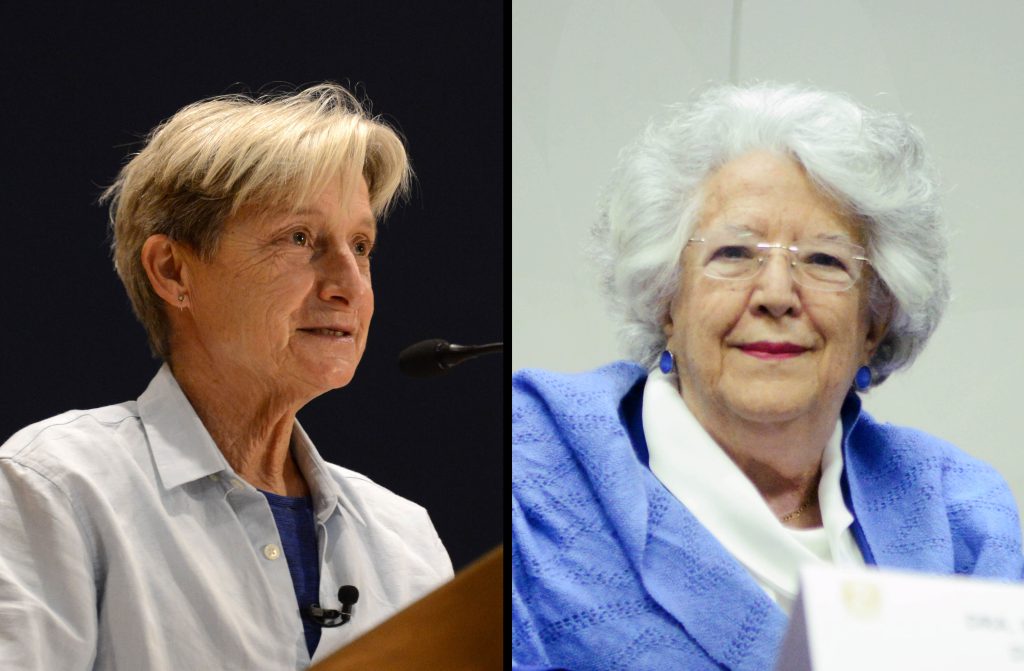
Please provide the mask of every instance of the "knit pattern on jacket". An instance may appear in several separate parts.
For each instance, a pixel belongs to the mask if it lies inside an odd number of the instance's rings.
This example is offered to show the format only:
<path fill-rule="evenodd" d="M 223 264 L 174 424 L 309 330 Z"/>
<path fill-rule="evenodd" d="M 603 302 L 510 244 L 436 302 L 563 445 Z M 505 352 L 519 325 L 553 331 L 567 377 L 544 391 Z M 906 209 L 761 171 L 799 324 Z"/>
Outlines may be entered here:
<path fill-rule="evenodd" d="M 644 369 L 622 361 L 585 374 L 562 374 L 526 369 L 513 376 L 512 560 L 513 582 L 513 661 L 517 667 L 584 669 L 724 669 L 749 670 L 772 669 L 788 618 L 747 572 L 654 476 L 634 449 L 619 412 L 623 396 L 646 378 Z M 943 441 L 919 431 L 875 422 L 852 393 L 843 407 L 844 494 L 856 520 L 854 531 L 866 559 L 883 567 L 1019 580 L 1024 570 L 1017 506 L 1004 480 L 993 469 Z"/>

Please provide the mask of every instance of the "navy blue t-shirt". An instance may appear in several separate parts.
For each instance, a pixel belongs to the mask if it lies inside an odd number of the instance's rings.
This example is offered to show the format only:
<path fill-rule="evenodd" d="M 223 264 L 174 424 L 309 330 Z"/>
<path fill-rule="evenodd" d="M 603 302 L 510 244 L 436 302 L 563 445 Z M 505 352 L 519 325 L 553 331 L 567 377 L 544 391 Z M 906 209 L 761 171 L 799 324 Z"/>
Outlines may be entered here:
<path fill-rule="evenodd" d="M 261 490 L 268 501 L 276 524 L 300 609 L 319 603 L 319 561 L 316 525 L 311 498 L 282 496 Z M 310 657 L 312 657 L 321 637 L 321 625 L 308 617 L 302 615 L 305 637 Z"/>

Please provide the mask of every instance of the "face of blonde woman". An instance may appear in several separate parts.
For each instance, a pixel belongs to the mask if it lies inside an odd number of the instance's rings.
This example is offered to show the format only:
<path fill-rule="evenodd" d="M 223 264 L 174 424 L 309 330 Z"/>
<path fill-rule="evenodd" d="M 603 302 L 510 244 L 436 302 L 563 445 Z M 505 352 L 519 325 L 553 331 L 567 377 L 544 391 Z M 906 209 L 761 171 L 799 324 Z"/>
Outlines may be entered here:
<path fill-rule="evenodd" d="M 237 380 L 257 385 L 270 394 L 309 398 L 349 383 L 363 354 L 374 306 L 369 257 L 377 234 L 366 183 L 362 178 L 345 199 L 339 181 L 334 179 L 296 213 L 283 213 L 257 218 L 243 214 L 229 220 L 214 257 L 209 262 L 193 264 L 190 300 L 198 345 Z"/>
<path fill-rule="evenodd" d="M 824 291 L 795 283 L 787 250 L 770 249 L 756 277 L 742 280 L 718 279 L 705 274 L 708 251 L 693 243 L 683 251 L 680 285 L 671 304 L 669 320 L 665 327 L 669 350 L 674 354 L 683 397 L 698 419 L 716 418 L 761 423 L 779 423 L 815 415 L 834 420 L 858 367 L 868 362 L 880 335 L 880 329 L 870 329 L 865 275 L 846 291 Z M 751 152 L 726 164 L 705 182 L 705 204 L 693 236 L 711 238 L 738 234 L 773 244 L 818 243 L 861 244 L 855 225 L 812 185 L 802 168 L 789 158 L 766 152 Z"/>

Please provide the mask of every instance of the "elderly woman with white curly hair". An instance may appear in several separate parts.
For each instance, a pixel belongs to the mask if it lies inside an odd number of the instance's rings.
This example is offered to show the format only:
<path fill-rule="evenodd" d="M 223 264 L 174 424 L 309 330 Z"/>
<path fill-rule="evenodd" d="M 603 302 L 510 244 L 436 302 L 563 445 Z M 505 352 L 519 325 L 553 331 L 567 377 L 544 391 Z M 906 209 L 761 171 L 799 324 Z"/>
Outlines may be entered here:
<path fill-rule="evenodd" d="M 862 410 L 859 395 L 913 361 L 934 331 L 949 297 L 937 180 L 917 131 L 898 115 L 872 112 L 842 96 L 796 86 L 714 87 L 625 150 L 604 197 L 594 239 L 607 293 L 632 359 L 580 375 L 523 370 L 513 377 L 513 658 L 518 668 L 613 669 L 763 669 L 772 666 L 797 590 L 798 567 L 808 564 L 866 565 L 1017 580 L 1024 569 L 1017 509 L 1006 484 L 993 470 L 944 441 L 912 429 L 878 423 Z"/>

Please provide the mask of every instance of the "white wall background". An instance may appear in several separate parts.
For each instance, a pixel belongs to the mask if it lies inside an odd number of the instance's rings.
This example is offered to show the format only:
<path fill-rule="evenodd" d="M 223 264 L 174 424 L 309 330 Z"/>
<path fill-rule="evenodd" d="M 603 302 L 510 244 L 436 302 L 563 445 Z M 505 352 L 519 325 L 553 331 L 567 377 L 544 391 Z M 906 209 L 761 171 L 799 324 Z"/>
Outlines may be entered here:
<path fill-rule="evenodd" d="M 909 113 L 922 132 L 945 181 L 945 216 L 953 232 L 950 262 L 954 299 L 931 343 L 911 369 L 897 374 L 865 397 L 865 406 L 877 418 L 926 430 L 993 464 L 1009 481 L 1020 503 L 1024 503 L 1024 434 L 1017 414 L 1024 414 L 1018 390 L 1024 375 L 1024 129 L 1024 3 L 1012 0 L 943 3 L 932 0 L 731 0 L 513 0 L 513 369 L 535 366 L 576 372 L 622 357 L 591 270 L 581 251 L 596 211 L 596 199 L 615 162 L 617 152 L 669 104 L 686 101 L 707 83 L 761 79 L 802 82 L 847 93 L 870 107 Z"/>

